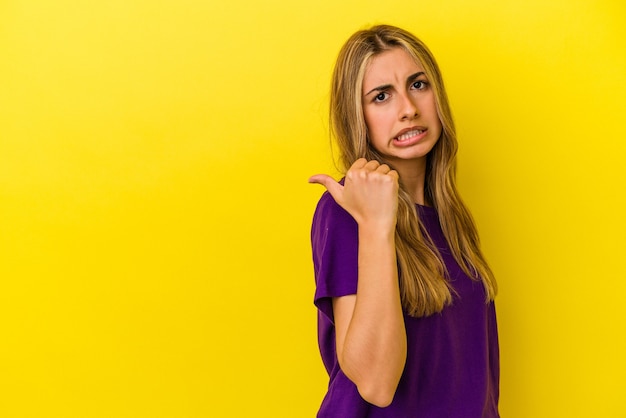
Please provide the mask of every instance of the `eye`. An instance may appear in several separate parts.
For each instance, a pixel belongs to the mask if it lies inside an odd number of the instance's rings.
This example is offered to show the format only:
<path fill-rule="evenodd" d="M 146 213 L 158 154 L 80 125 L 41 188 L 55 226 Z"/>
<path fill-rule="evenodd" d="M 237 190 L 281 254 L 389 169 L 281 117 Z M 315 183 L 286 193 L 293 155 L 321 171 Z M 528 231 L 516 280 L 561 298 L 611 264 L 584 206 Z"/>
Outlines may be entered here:
<path fill-rule="evenodd" d="M 374 97 L 373 101 L 377 103 L 383 102 L 384 101 L 388 98 L 389 94 L 386 92 L 380 92 Z"/>
<path fill-rule="evenodd" d="M 429 83 L 427 81 L 423 80 L 416 80 L 411 86 L 412 88 L 416 90 L 425 90 L 428 86 Z"/>

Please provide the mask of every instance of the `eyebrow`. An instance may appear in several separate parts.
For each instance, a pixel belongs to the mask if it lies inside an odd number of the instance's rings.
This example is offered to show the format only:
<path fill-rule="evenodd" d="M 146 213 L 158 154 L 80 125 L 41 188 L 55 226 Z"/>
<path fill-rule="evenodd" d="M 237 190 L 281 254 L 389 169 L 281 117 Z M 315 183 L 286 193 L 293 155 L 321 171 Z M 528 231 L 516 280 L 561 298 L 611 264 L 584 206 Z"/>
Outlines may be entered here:
<path fill-rule="evenodd" d="M 374 92 L 386 91 L 387 90 L 393 87 L 393 85 L 391 84 L 386 84 L 374 88 L 365 94 L 364 97 L 368 96 L 369 95 Z M 407 77 L 407 85 L 417 78 L 426 74 L 422 71 L 420 71 Z"/>

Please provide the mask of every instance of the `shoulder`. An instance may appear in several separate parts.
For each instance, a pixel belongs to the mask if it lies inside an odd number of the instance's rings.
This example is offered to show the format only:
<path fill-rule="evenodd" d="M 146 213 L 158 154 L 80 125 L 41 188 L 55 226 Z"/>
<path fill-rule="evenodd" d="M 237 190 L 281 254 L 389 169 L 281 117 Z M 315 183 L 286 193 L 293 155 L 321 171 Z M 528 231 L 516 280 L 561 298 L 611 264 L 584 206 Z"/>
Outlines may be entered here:
<path fill-rule="evenodd" d="M 320 198 L 317 204 L 313 218 L 313 228 L 318 227 L 326 228 L 333 227 L 356 227 L 356 223 L 350 214 L 341 207 L 326 190 Z"/>
<path fill-rule="evenodd" d="M 358 277 L 358 225 L 351 215 L 338 204 L 329 193 L 325 192 L 320 198 L 316 208 L 311 229 L 311 243 L 316 285 L 315 304 L 332 322 L 333 312 L 331 302 L 332 298 L 356 293 Z"/>
<path fill-rule="evenodd" d="M 349 248 L 357 248 L 358 244 L 358 225 L 351 215 L 338 204 L 327 191 L 320 198 L 314 214 L 311 229 L 311 241 L 313 245 L 314 254 L 319 253 L 323 253 L 332 249 L 341 249 L 341 253 Z"/>

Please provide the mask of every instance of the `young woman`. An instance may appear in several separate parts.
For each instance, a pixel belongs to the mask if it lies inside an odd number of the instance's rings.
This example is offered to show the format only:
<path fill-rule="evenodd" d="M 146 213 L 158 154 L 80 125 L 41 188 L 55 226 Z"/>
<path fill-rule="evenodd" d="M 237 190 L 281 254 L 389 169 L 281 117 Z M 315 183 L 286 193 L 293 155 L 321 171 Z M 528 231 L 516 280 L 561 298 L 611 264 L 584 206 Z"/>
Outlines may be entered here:
<path fill-rule="evenodd" d="M 392 26 L 377 26 L 355 33 L 341 49 L 333 74 L 331 97 L 331 123 L 347 173 L 340 183 L 324 174 L 312 176 L 309 182 L 322 184 L 328 190 L 320 199 L 314 216 L 311 235 L 316 282 L 315 304 L 318 308 L 318 336 L 321 355 L 331 380 L 317 417 L 321 418 L 379 418 L 498 417 L 499 377 L 499 357 L 495 307 L 496 281 L 480 249 L 476 227 L 455 186 L 457 139 L 440 71 L 429 49 L 412 34 Z"/>

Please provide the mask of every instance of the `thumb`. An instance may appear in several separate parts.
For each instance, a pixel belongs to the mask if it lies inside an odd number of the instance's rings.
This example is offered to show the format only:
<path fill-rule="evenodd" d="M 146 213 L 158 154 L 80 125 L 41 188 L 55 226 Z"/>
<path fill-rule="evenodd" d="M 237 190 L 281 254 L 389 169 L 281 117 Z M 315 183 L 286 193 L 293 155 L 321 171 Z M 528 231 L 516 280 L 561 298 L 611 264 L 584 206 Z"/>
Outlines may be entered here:
<path fill-rule="evenodd" d="M 335 200 L 339 201 L 341 196 L 343 192 L 343 186 L 331 177 L 325 174 L 318 174 L 309 178 L 309 183 L 314 183 L 323 185 L 328 191 Z"/>

